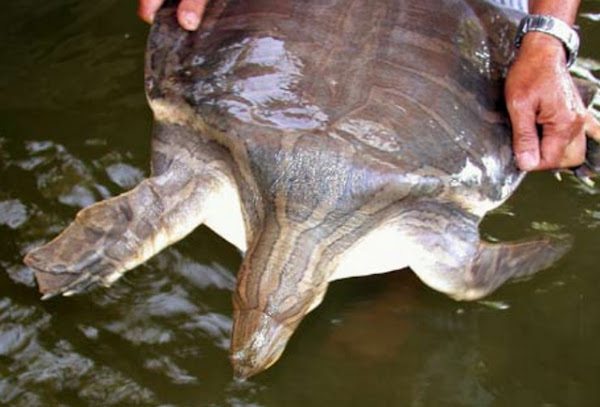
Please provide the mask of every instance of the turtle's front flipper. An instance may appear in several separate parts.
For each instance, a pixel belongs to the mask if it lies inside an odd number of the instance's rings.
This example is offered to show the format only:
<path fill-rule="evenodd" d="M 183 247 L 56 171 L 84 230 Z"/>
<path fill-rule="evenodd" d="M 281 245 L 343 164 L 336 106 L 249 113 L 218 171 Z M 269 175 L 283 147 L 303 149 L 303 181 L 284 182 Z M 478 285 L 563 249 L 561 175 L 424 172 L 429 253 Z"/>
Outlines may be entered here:
<path fill-rule="evenodd" d="M 154 176 L 145 180 L 134 189 L 124 194 L 95 204 L 80 211 L 73 223 L 51 242 L 33 251 L 26 256 L 25 263 L 33 269 L 40 289 L 46 298 L 59 294 L 69 295 L 80 292 L 89 286 L 99 283 L 108 286 L 124 273 L 142 263 L 167 246 L 181 239 L 209 217 L 218 207 L 222 193 L 231 188 L 230 179 L 225 172 L 223 162 L 209 146 L 201 151 L 185 149 L 186 141 L 181 134 L 170 133 L 170 145 L 161 143 L 159 134 L 155 134 L 154 147 Z M 158 126 L 159 131 L 176 130 Z"/>
<path fill-rule="evenodd" d="M 185 197 L 181 195 L 182 191 L 172 191 L 170 195 L 160 183 L 165 179 L 153 178 L 144 181 L 132 191 L 111 199 L 97 203 L 79 212 L 73 223 L 51 242 L 40 248 L 33 251 L 26 256 L 25 263 L 34 269 L 40 291 L 46 298 L 60 293 L 67 295 L 79 292 L 93 284 L 100 283 L 108 286 L 123 274 L 146 260 L 168 245 L 178 240 L 202 222 L 201 214 L 192 210 L 190 203 L 195 202 L 201 209 L 203 196 L 195 191 L 202 188 L 196 180 L 187 180 L 179 188 L 188 190 Z M 187 214 L 186 219 L 180 219 Z"/>
<path fill-rule="evenodd" d="M 427 219 L 427 225 L 420 224 L 418 229 L 420 233 L 413 234 L 419 256 L 415 256 L 411 267 L 424 282 L 436 290 L 443 292 L 458 300 L 475 300 L 488 295 L 509 279 L 524 277 L 549 267 L 567 252 L 571 246 L 571 239 L 567 237 L 542 236 L 528 240 L 515 242 L 491 243 L 484 242 L 479 239 L 476 218 L 455 210 L 451 216 L 428 213 L 417 217 Z"/>

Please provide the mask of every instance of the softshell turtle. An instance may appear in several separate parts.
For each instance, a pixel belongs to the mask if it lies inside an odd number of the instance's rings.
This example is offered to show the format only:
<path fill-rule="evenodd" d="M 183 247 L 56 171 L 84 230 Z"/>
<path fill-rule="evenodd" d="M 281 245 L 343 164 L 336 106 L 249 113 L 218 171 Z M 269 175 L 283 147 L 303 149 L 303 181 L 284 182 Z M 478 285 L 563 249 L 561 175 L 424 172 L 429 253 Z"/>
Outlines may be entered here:
<path fill-rule="evenodd" d="M 502 78 L 510 59 L 515 26 L 505 11 L 482 1 L 398 0 L 213 0 L 199 32 L 186 32 L 177 25 L 172 1 L 159 13 L 149 35 L 146 63 L 146 91 L 156 120 L 152 142 L 152 175 L 131 191 L 83 209 L 72 224 L 51 242 L 29 254 L 24 261 L 33 268 L 44 297 L 73 294 L 95 284 L 110 285 L 122 275 L 204 223 L 245 253 L 233 297 L 234 317 L 231 357 L 236 376 L 244 378 L 266 369 L 279 358 L 287 342 L 303 318 L 320 303 L 331 280 L 396 270 L 408 266 L 428 285 L 461 301 L 482 298 L 512 277 L 526 276 L 550 265 L 568 250 L 569 240 L 546 236 L 518 242 L 492 243 L 481 241 L 477 226 L 486 212 L 500 205 L 513 193 L 525 175 L 515 167 L 508 124 L 502 97 Z"/>

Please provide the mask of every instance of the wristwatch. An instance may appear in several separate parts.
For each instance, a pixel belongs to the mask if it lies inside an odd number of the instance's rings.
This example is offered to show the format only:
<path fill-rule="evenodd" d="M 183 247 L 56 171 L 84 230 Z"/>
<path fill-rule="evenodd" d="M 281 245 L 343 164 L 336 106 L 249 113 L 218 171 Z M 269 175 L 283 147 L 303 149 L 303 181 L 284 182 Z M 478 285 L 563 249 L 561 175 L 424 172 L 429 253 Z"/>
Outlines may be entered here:
<path fill-rule="evenodd" d="M 568 24 L 561 20 L 552 16 L 533 14 L 525 17 L 521 20 L 515 40 L 515 45 L 518 49 L 521 44 L 523 36 L 527 33 L 532 31 L 543 32 L 556 38 L 563 43 L 567 54 L 567 67 L 569 67 L 574 63 L 578 53 L 580 41 L 577 31 Z"/>

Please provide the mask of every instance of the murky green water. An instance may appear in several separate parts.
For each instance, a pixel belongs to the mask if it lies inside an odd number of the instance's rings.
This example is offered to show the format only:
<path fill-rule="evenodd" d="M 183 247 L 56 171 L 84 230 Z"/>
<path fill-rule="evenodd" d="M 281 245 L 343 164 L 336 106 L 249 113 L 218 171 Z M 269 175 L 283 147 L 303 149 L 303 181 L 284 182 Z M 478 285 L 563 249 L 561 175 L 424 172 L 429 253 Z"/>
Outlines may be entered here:
<path fill-rule="evenodd" d="M 576 236 L 575 247 L 558 265 L 528 281 L 507 285 L 483 303 L 456 303 L 424 286 L 409 271 L 333 283 L 323 305 L 302 324 L 279 363 L 249 383 L 233 383 L 227 356 L 231 319 L 231 293 L 240 256 L 205 227 L 126 276 L 109 290 L 99 289 L 82 296 L 40 302 L 30 271 L 21 264 L 22 255 L 31 247 L 54 236 L 85 205 L 127 189 L 139 181 L 148 169 L 150 118 L 143 93 L 142 64 L 147 27 L 136 19 L 134 1 L 21 0 L 4 2 L 0 18 L 0 328 L 0 406 L 328 406 L 600 406 L 600 250 L 600 200 L 568 180 L 560 185 L 547 174 L 531 175 L 511 202 L 483 224 L 488 237 L 511 238 L 533 234 L 537 230 L 558 229 Z M 600 1 L 584 1 L 583 12 L 591 14 L 580 19 L 584 37 L 583 55 L 600 61 Z"/>

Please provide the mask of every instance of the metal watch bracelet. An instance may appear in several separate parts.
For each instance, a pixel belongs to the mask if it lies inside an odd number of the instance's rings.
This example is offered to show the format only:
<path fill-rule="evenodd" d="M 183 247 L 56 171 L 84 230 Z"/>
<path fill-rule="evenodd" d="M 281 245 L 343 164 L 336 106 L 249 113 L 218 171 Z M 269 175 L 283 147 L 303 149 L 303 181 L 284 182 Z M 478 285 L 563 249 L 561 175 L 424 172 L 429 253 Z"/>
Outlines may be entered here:
<path fill-rule="evenodd" d="M 552 16 L 533 14 L 525 17 L 521 20 L 515 40 L 516 49 L 520 47 L 524 35 L 531 31 L 541 32 L 553 36 L 563 43 L 565 49 L 567 54 L 567 67 L 570 67 L 576 60 L 579 48 L 580 40 L 577 31 L 568 24 L 561 20 Z"/>

